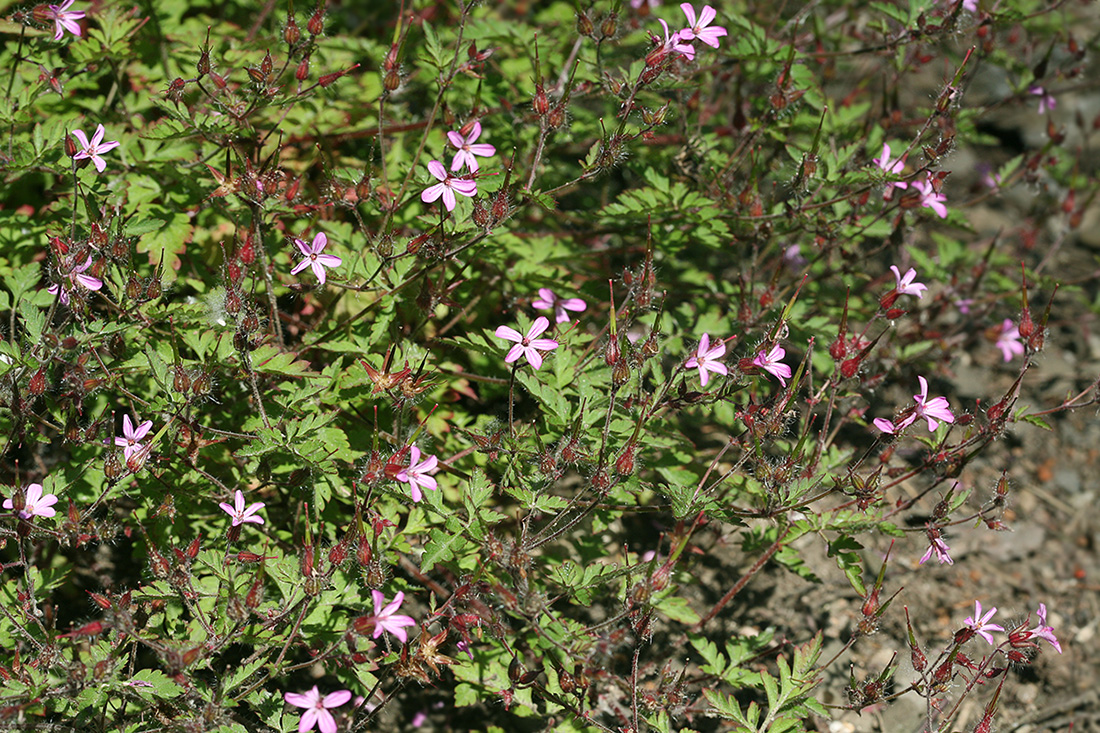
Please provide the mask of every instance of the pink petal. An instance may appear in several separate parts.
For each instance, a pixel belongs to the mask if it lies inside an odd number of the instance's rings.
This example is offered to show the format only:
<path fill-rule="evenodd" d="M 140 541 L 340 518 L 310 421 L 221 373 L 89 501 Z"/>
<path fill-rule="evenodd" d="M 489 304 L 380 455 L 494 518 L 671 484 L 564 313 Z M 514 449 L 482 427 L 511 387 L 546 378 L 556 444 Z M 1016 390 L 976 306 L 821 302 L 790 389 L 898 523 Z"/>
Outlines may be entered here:
<path fill-rule="evenodd" d="M 105 130 L 103 125 L 99 123 L 91 140 L 90 147 L 96 148 L 98 149 L 99 145 L 102 141 L 105 134 Z"/>
<path fill-rule="evenodd" d="M 456 148 L 461 150 L 465 144 L 464 138 L 456 131 L 448 131 L 446 135 L 451 144 Z"/>
<path fill-rule="evenodd" d="M 693 6 L 689 3 L 682 3 L 680 7 L 687 19 L 687 25 L 692 29 L 696 24 L 696 14 Z"/>
<path fill-rule="evenodd" d="M 542 338 L 544 339 L 534 339 L 529 341 L 529 345 L 534 348 L 543 351 L 549 351 L 557 348 L 560 344 L 555 340 Z"/>
<path fill-rule="evenodd" d="M 347 690 L 339 690 L 341 691 L 336 691 L 324 697 L 322 703 L 325 708 L 333 708 L 341 706 L 347 703 L 352 698 L 352 693 Z"/>
<path fill-rule="evenodd" d="M 311 267 L 320 284 L 325 284 L 326 280 L 326 272 L 324 267 L 318 260 L 311 260 Z"/>
<path fill-rule="evenodd" d="M 316 708 L 310 708 L 303 713 L 298 727 L 299 733 L 304 733 L 312 729 L 316 723 L 320 711 Z"/>
<path fill-rule="evenodd" d="M 291 274 L 297 274 L 311 265 L 311 259 L 305 259 L 300 262 L 291 270 Z"/>
<path fill-rule="evenodd" d="M 528 362 L 535 370 L 539 370 L 541 368 L 543 361 L 541 354 L 533 348 L 528 348 L 524 350 Z"/>
<path fill-rule="evenodd" d="M 504 360 L 507 365 L 518 360 L 525 351 L 525 347 L 520 343 L 516 343 L 507 354 Z"/>
<path fill-rule="evenodd" d="M 442 194 L 448 189 L 444 184 L 440 183 L 441 184 L 436 184 L 424 190 L 421 195 L 422 201 L 426 203 L 432 203 L 439 199 Z"/>
<path fill-rule="evenodd" d="M 90 157 L 94 166 L 99 173 L 101 173 L 105 170 L 106 166 L 106 162 L 103 158 L 98 155 L 94 155 Z"/>
<path fill-rule="evenodd" d="M 432 176 L 441 181 L 447 180 L 448 175 L 443 165 L 438 161 L 433 160 L 428 163 L 427 166 Z"/>
<path fill-rule="evenodd" d="M 342 263 L 342 259 L 338 256 L 326 254 L 317 255 L 317 261 L 326 267 L 333 268 L 340 266 Z"/>
<path fill-rule="evenodd" d="M 316 716 L 318 723 L 318 728 L 321 733 L 337 733 L 337 728 L 335 720 L 331 713 L 323 709 L 316 710 Z"/>
<path fill-rule="evenodd" d="M 700 28 L 708 26 L 713 21 L 717 14 L 714 8 L 708 5 L 705 5 L 700 14 L 698 25 Z"/>
<path fill-rule="evenodd" d="M 465 143 L 468 144 L 473 143 L 481 136 L 482 128 L 480 121 L 475 121 L 472 126 L 470 135 L 466 138 Z"/>
<path fill-rule="evenodd" d="M 442 193 L 442 199 L 445 207 L 449 212 L 454 210 L 456 203 L 455 193 L 450 186 L 444 186 L 444 189 Z"/>
<path fill-rule="evenodd" d="M 75 129 L 71 133 L 77 140 L 80 145 L 80 147 L 86 149 L 90 147 L 90 143 L 84 132 L 80 129 Z"/>
<path fill-rule="evenodd" d="M 494 333 L 496 337 L 519 343 L 523 341 L 523 337 L 519 332 L 512 328 L 507 326 L 499 326 Z"/>
<path fill-rule="evenodd" d="M 475 155 L 485 157 L 491 156 L 495 154 L 496 150 L 494 146 L 490 144 L 475 144 L 469 146 L 469 152 Z"/>
<path fill-rule="evenodd" d="M 550 324 L 549 320 L 545 316 L 540 316 L 534 321 L 527 334 L 527 338 L 530 340 L 535 338 L 547 330 Z"/>
<path fill-rule="evenodd" d="M 313 240 L 311 254 L 319 254 L 327 245 L 327 235 L 323 232 L 318 232 Z"/>
<path fill-rule="evenodd" d="M 451 188 L 462 195 L 470 197 L 476 195 L 477 191 L 477 185 L 476 181 L 467 179 L 454 179 L 451 183 Z"/>

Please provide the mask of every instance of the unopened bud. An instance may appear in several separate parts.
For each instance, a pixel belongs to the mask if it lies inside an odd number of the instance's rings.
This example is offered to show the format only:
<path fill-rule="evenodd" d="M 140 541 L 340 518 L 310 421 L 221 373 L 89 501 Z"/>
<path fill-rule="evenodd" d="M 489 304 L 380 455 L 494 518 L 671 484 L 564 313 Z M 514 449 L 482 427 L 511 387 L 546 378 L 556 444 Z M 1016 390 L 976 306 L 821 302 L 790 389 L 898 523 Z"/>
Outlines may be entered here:
<path fill-rule="evenodd" d="M 34 396 L 40 396 L 45 390 L 46 385 L 45 368 L 43 367 L 36 371 L 29 381 L 28 388 L 28 392 Z"/>
<path fill-rule="evenodd" d="M 615 388 L 621 387 L 629 381 L 630 377 L 630 369 L 626 359 L 619 359 L 614 365 L 612 369 L 612 383 Z"/>
<path fill-rule="evenodd" d="M 577 15 L 577 32 L 582 36 L 591 38 L 594 34 L 594 26 L 587 13 L 580 11 Z"/>
<path fill-rule="evenodd" d="M 299 63 L 295 72 L 295 77 L 297 81 L 302 82 L 309 78 L 310 55 L 306 54 Z"/>
<path fill-rule="evenodd" d="M 842 335 L 830 345 L 829 350 L 830 355 L 837 361 L 843 359 L 847 352 L 847 344 Z"/>
<path fill-rule="evenodd" d="M 610 13 L 604 20 L 601 25 L 601 33 L 604 39 L 614 38 L 618 29 L 618 18 L 616 13 Z"/>
<path fill-rule="evenodd" d="M 293 16 L 290 16 L 284 29 L 284 39 L 288 46 L 293 47 L 297 44 L 301 36 L 299 28 Z"/>
<path fill-rule="evenodd" d="M 846 360 L 841 363 L 840 371 L 843 378 L 850 378 L 855 376 L 859 371 L 861 359 L 858 356 L 850 359 Z"/>
<path fill-rule="evenodd" d="M 549 100 L 541 84 L 536 85 L 536 90 L 532 105 L 533 112 L 541 117 L 547 115 L 550 108 Z"/>
<path fill-rule="evenodd" d="M 549 128 L 556 129 L 561 128 L 565 121 L 565 111 L 562 104 L 560 104 L 554 106 L 547 116 L 547 124 Z"/>
<path fill-rule="evenodd" d="M 384 77 L 383 84 L 385 91 L 392 92 L 399 88 L 401 82 L 400 75 L 396 68 L 387 71 Z"/>
<path fill-rule="evenodd" d="M 632 443 L 627 446 L 616 460 L 615 468 L 617 473 L 624 476 L 630 475 L 634 473 L 636 463 L 635 460 L 635 445 Z"/>
<path fill-rule="evenodd" d="M 324 10 L 323 5 L 319 5 L 307 23 L 307 31 L 313 36 L 317 36 L 323 33 L 324 29 Z"/>

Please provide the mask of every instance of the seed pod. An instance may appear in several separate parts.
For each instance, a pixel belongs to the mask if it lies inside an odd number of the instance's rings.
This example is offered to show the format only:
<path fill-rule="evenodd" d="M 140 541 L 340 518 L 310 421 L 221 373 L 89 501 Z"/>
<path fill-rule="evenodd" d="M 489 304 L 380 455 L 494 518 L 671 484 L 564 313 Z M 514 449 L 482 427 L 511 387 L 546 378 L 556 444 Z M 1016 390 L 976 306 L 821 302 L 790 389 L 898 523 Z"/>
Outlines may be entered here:
<path fill-rule="evenodd" d="M 549 112 L 550 106 L 549 100 L 541 84 L 537 84 L 534 99 L 532 105 L 533 110 L 538 116 L 543 117 Z"/>
<path fill-rule="evenodd" d="M 284 28 L 284 40 L 290 48 L 292 48 L 297 45 L 301 35 L 300 30 L 293 15 L 290 15 Z"/>

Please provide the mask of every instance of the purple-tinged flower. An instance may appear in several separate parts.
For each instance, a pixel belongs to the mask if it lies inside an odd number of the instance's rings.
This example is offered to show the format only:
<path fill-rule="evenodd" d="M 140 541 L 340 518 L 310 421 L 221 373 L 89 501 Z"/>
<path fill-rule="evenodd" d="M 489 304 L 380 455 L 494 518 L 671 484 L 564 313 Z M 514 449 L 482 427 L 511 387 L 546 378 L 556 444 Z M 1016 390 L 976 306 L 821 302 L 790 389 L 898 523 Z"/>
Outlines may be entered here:
<path fill-rule="evenodd" d="M 53 517 L 57 514 L 53 506 L 59 499 L 53 494 L 45 494 L 41 485 L 37 483 L 32 483 L 27 486 L 24 492 L 24 506 L 19 512 L 19 516 L 24 519 L 29 519 L 35 516 L 46 517 Z M 14 509 L 14 499 L 8 498 L 2 504 L 3 509 Z"/>
<path fill-rule="evenodd" d="M 438 460 L 436 456 L 428 456 L 420 462 L 421 452 L 415 445 L 410 448 L 410 462 L 408 467 L 403 469 L 396 474 L 396 481 L 409 484 L 412 498 L 415 504 L 422 499 L 421 487 L 433 491 L 437 489 L 437 481 L 428 473 L 435 471 L 438 465 Z"/>
<path fill-rule="evenodd" d="M 1045 89 L 1039 85 L 1031 85 L 1028 90 L 1029 94 L 1039 97 L 1039 103 L 1038 112 L 1040 115 L 1044 114 L 1048 111 L 1053 111 L 1057 105 L 1057 99 L 1052 95 L 1047 93 Z"/>
<path fill-rule="evenodd" d="M 658 55 L 661 59 L 665 58 L 665 54 L 672 52 L 680 53 L 690 61 L 694 59 L 695 53 L 695 49 L 691 44 L 683 42 L 680 32 L 670 33 L 669 25 L 662 19 L 658 19 L 658 21 L 664 29 L 664 38 L 661 50 Z"/>
<path fill-rule="evenodd" d="M 635 9 L 639 9 L 643 6 L 646 6 L 650 8 L 656 7 L 660 5 L 660 0 L 630 0 L 630 5 Z"/>
<path fill-rule="evenodd" d="M 297 274 L 309 266 L 312 270 L 321 285 L 326 283 L 326 267 L 333 268 L 340 266 L 343 262 L 340 257 L 322 253 L 327 244 L 327 236 L 322 232 L 318 232 L 314 238 L 312 244 L 308 244 L 302 240 L 295 238 L 294 242 L 306 259 L 302 260 L 291 270 L 291 274 Z"/>
<path fill-rule="evenodd" d="M 726 350 L 726 346 L 724 340 L 718 340 L 712 348 L 709 334 L 704 334 L 699 342 L 695 356 L 688 359 L 685 363 L 686 368 L 698 368 L 700 381 L 704 388 L 710 379 L 710 372 L 723 375 L 728 375 L 728 367 L 720 361 Z"/>
<path fill-rule="evenodd" d="M 697 20 L 695 11 L 691 3 L 683 3 L 679 6 L 686 16 L 689 27 L 678 32 L 679 38 L 684 41 L 690 41 L 697 39 L 714 48 L 718 48 L 719 44 L 718 38 L 728 35 L 727 29 L 719 26 L 708 27 L 718 13 L 709 5 L 704 6 Z"/>
<path fill-rule="evenodd" d="M 1062 649 L 1052 627 L 1047 624 L 1047 612 L 1045 604 L 1040 603 L 1037 613 L 1041 622 L 1035 628 L 1021 632 L 1014 632 L 1010 634 L 1010 641 L 1015 645 L 1035 639 L 1044 639 L 1050 643 L 1060 655 L 1062 653 Z"/>
<path fill-rule="evenodd" d="M 990 609 L 983 615 L 980 601 L 975 601 L 975 611 L 972 617 L 967 617 L 964 621 L 965 626 L 975 634 L 979 635 L 991 645 L 994 645 L 994 640 L 990 631 L 1004 631 L 1003 627 L 988 622 L 995 614 L 998 608 L 994 607 Z"/>
<path fill-rule="evenodd" d="M 407 642 L 407 633 L 404 628 L 417 626 L 417 622 L 409 616 L 396 613 L 403 602 L 404 596 L 403 592 L 397 592 L 393 600 L 385 605 L 385 597 L 383 593 L 377 590 L 373 590 L 374 614 L 369 620 L 373 621 L 374 629 L 372 638 L 377 639 L 385 632 L 391 633 L 403 643 Z"/>
<path fill-rule="evenodd" d="M 567 311 L 582 312 L 586 310 L 586 302 L 579 298 L 572 298 L 564 299 L 558 298 L 554 292 L 547 288 L 540 288 L 538 292 L 539 298 L 532 302 L 532 306 L 538 309 L 553 309 L 555 314 L 555 322 L 560 323 L 570 321 Z"/>
<path fill-rule="evenodd" d="M 953 565 L 953 560 L 949 555 L 950 548 L 937 532 L 935 537 L 930 535 L 930 546 L 918 563 L 922 565 L 927 562 L 934 553 L 940 564 L 946 564 Z"/>
<path fill-rule="evenodd" d="M 250 505 L 246 509 L 244 496 L 242 491 L 238 489 L 235 493 L 234 506 L 224 502 L 220 502 L 219 506 L 232 517 L 232 526 L 236 527 L 244 523 L 251 523 L 264 524 L 264 519 L 257 514 L 266 505 L 262 502 L 256 502 Z"/>
<path fill-rule="evenodd" d="M 1024 355 L 1025 349 L 1019 333 L 1018 327 L 1014 325 L 1011 319 L 1006 319 L 1002 322 L 1000 332 L 997 338 L 996 345 L 1001 351 L 1005 362 L 1011 361 L 1016 356 Z"/>
<path fill-rule="evenodd" d="M 950 411 L 948 399 L 941 396 L 928 400 L 927 395 L 928 384 L 924 376 L 918 376 L 921 392 L 913 397 L 915 405 L 907 415 L 900 420 L 896 424 L 883 418 L 878 418 L 873 421 L 874 425 L 884 432 L 893 434 L 899 432 L 913 423 L 919 418 L 923 418 L 927 420 L 929 432 L 935 432 L 939 425 L 938 421 L 953 423 L 956 417 Z"/>
<path fill-rule="evenodd" d="M 897 295 L 916 295 L 919 299 L 923 297 L 923 291 L 927 289 L 926 285 L 914 281 L 917 273 L 914 268 L 909 268 L 903 276 L 897 266 L 892 265 L 890 268 L 895 275 L 896 281 L 896 291 Z"/>
<path fill-rule="evenodd" d="M 150 419 L 141 423 L 135 428 L 129 414 L 123 416 L 123 437 L 118 437 L 114 439 L 116 447 L 122 447 L 124 451 L 124 458 L 128 463 L 132 456 L 144 450 L 144 446 L 140 441 L 151 431 L 153 423 Z"/>
<path fill-rule="evenodd" d="M 312 729 L 316 726 L 321 733 L 336 733 L 337 727 L 335 719 L 329 710 L 339 707 L 347 703 L 352 698 L 352 693 L 347 690 L 338 690 L 322 697 L 316 685 L 311 690 L 305 693 L 285 693 L 284 698 L 287 703 L 296 707 L 305 709 L 298 727 L 299 733 L 304 733 Z"/>
<path fill-rule="evenodd" d="M 971 307 L 976 302 L 975 299 L 967 298 L 956 300 L 955 305 L 961 314 L 969 314 Z"/>
<path fill-rule="evenodd" d="M 893 175 L 902 175 L 906 163 L 902 157 L 893 161 L 890 157 L 890 149 L 888 143 L 883 143 L 883 150 L 881 158 L 876 158 L 871 160 L 886 174 Z M 888 184 L 894 188 L 904 189 L 908 187 L 907 183 L 903 181 L 892 181 Z"/>
<path fill-rule="evenodd" d="M 78 284 L 87 289 L 97 291 L 102 288 L 103 282 L 94 276 L 82 274 L 92 265 L 92 257 L 89 255 L 82 265 L 74 267 L 67 275 L 71 285 Z M 46 290 L 51 294 L 57 295 L 60 291 L 60 300 L 63 304 L 68 305 L 70 301 L 68 289 L 58 284 L 52 284 Z"/>
<path fill-rule="evenodd" d="M 946 201 L 946 196 L 936 191 L 929 178 L 924 181 L 912 181 L 912 188 L 918 192 L 920 196 L 919 201 L 920 206 L 931 209 L 941 218 L 947 218 L 947 209 L 943 202 Z"/>
<path fill-rule="evenodd" d="M 73 156 L 73 160 L 90 159 L 98 172 L 102 173 L 106 167 L 106 161 L 100 156 L 104 153 L 119 147 L 120 143 L 116 141 L 102 142 L 106 131 L 101 123 L 96 129 L 91 141 L 81 129 L 73 130 L 72 134 L 80 144 L 81 149 Z"/>
<path fill-rule="evenodd" d="M 432 160 L 427 166 L 431 175 L 441 182 L 424 189 L 421 195 L 422 201 L 426 203 L 433 203 L 441 197 L 447 211 L 453 211 L 456 204 L 455 192 L 469 198 L 477 194 L 477 184 L 475 180 L 455 177 L 446 171 L 443 165 L 438 161 Z"/>
<path fill-rule="evenodd" d="M 753 360 L 753 364 L 776 377 L 780 381 L 782 386 L 786 386 L 786 379 L 792 377 L 792 369 L 780 361 L 785 355 L 785 351 L 780 345 L 775 345 L 766 354 L 762 349 Z"/>
<path fill-rule="evenodd" d="M 461 131 L 448 131 L 447 137 L 451 144 L 458 150 L 451 164 L 451 171 L 460 170 L 464 165 L 468 166 L 469 170 L 476 173 L 480 167 L 475 156 L 487 157 L 494 155 L 496 151 L 494 145 L 483 143 L 475 143 L 482 131 L 482 127 L 479 121 L 475 121 L 472 126 L 471 131 L 467 136 L 463 137 Z"/>
<path fill-rule="evenodd" d="M 74 4 L 75 0 L 65 0 L 59 5 L 50 4 L 46 7 L 44 18 L 48 21 L 52 20 L 55 24 L 55 30 L 54 41 L 62 40 L 65 30 L 77 37 L 81 37 L 82 33 L 78 20 L 83 19 L 86 14 L 82 11 L 67 10 Z"/>
<path fill-rule="evenodd" d="M 529 364 L 536 370 L 540 369 L 543 362 L 543 358 L 539 351 L 550 351 L 555 349 L 560 345 L 556 340 L 537 337 L 549 328 L 549 320 L 541 315 L 531 326 L 526 336 L 521 335 L 518 331 L 506 326 L 501 326 L 496 329 L 495 336 L 515 343 L 508 352 L 504 361 L 509 364 L 518 360 L 521 356 L 525 356 Z"/>

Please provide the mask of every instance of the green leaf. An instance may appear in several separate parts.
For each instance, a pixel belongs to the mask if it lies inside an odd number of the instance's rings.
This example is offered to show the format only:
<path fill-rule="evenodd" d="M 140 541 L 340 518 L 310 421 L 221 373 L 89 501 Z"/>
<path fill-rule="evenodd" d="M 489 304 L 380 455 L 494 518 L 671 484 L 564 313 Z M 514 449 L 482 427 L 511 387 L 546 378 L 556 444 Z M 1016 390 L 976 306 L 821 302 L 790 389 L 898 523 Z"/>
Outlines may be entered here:
<path fill-rule="evenodd" d="M 150 264 L 156 265 L 166 283 L 173 282 L 182 263 L 180 256 L 185 250 L 193 235 L 193 227 L 189 216 L 185 213 L 171 212 L 161 207 L 148 207 L 153 210 L 127 228 L 128 234 L 140 236 L 136 252 L 147 254 Z"/>

